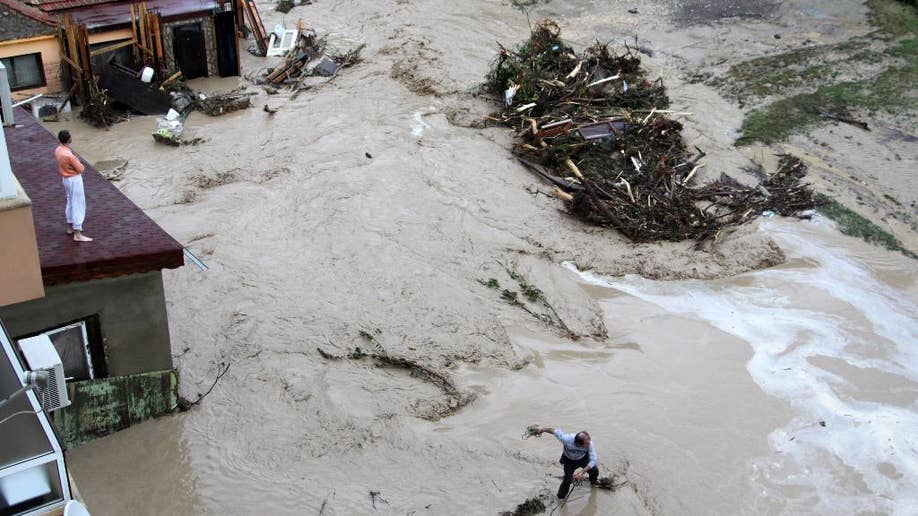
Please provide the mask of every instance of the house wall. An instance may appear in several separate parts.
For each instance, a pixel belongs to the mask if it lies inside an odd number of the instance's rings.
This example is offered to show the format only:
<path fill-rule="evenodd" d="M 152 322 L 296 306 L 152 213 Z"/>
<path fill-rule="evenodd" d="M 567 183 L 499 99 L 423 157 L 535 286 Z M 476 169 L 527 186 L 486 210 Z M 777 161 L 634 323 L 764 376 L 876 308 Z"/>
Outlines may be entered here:
<path fill-rule="evenodd" d="M 0 201 L 0 235 L 3 235 L 3 243 L 0 247 L 0 306 L 11 304 L 42 297 L 44 292 L 39 262 L 37 243 L 32 215 L 31 201 L 16 181 L 17 197 Z"/>
<path fill-rule="evenodd" d="M 48 287 L 43 298 L 0 308 L 0 316 L 11 336 L 18 338 L 95 315 L 99 318 L 109 376 L 120 376 L 172 368 L 171 348 L 161 271 Z"/>
<path fill-rule="evenodd" d="M 61 77 L 61 62 L 58 42 L 55 35 L 48 35 L 33 38 L 7 41 L 0 42 L 0 57 L 12 57 L 40 52 L 44 70 L 46 85 L 42 87 L 20 90 L 12 93 L 15 99 L 24 99 L 39 93 L 56 93 L 62 90 Z"/>
<path fill-rule="evenodd" d="M 89 34 L 88 41 L 91 45 L 99 43 L 129 39 L 133 39 L 133 34 L 130 28 L 125 28 L 121 29 L 111 30 L 100 32 L 94 32 Z"/>
<path fill-rule="evenodd" d="M 170 74 L 179 71 L 175 61 L 173 45 L 173 28 L 179 25 L 201 22 L 204 33 L 207 68 L 209 77 L 218 77 L 218 70 L 216 40 L 216 35 L 212 16 L 207 16 L 177 20 L 163 21 L 162 26 L 165 62 Z"/>

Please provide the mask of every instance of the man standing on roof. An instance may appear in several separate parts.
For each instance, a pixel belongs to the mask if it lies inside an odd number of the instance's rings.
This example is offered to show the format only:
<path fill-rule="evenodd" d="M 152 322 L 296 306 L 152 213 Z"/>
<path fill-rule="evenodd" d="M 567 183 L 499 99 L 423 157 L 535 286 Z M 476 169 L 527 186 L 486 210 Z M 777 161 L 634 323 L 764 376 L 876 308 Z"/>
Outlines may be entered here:
<path fill-rule="evenodd" d="M 564 433 L 562 430 L 548 427 L 538 427 L 534 430 L 537 434 L 552 433 L 557 439 L 563 443 L 563 450 L 560 462 L 563 466 L 564 476 L 557 494 L 558 498 L 563 499 L 568 496 L 572 480 L 580 480 L 587 474 L 592 485 L 598 484 L 598 468 L 596 451 L 590 436 L 585 430 L 577 433 Z M 582 468 L 579 472 L 575 473 L 578 468 Z"/>
<path fill-rule="evenodd" d="M 72 138 L 68 130 L 63 130 L 58 133 L 59 145 L 54 152 L 61 176 L 66 195 L 65 217 L 68 225 L 67 234 L 73 234 L 73 240 L 79 242 L 89 242 L 94 240 L 84 234 L 82 226 L 86 212 L 86 206 L 82 174 L 84 167 L 70 149 Z"/>

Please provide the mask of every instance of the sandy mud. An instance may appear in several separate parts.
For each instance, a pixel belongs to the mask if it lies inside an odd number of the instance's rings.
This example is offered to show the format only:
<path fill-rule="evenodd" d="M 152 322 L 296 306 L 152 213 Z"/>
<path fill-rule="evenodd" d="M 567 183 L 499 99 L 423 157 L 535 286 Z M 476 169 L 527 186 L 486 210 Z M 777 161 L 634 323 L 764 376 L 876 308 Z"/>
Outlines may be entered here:
<path fill-rule="evenodd" d="M 547 438 L 522 440 L 519 432 L 532 422 L 592 431 L 605 468 L 629 482 L 616 493 L 580 490 L 561 514 L 706 514 L 832 512 L 841 507 L 896 513 L 915 491 L 918 471 L 903 453 L 915 443 L 902 436 L 892 451 L 879 443 L 883 434 L 914 428 L 915 369 L 903 344 L 915 338 L 915 262 L 838 235 L 825 225 L 767 221 L 740 228 L 699 251 L 693 243 L 632 245 L 612 232 L 580 224 L 509 154 L 510 134 L 479 123 L 492 107 L 469 93 L 482 80 L 497 45 L 521 42 L 529 32 L 526 15 L 501 1 L 345 1 L 299 6 L 285 16 L 259 2 L 266 26 L 302 17 L 342 50 L 366 43 L 364 61 L 327 84 L 297 94 L 257 92 L 253 108 L 214 119 L 195 112 L 186 124 L 204 144 L 171 149 L 152 142 L 153 120 L 142 116 L 100 132 L 77 122 L 48 124 L 72 129 L 75 149 L 91 161 L 127 160 L 116 185 L 211 267 L 164 272 L 174 357 L 187 398 L 206 390 L 223 366 L 232 365 L 213 392 L 191 411 L 140 425 L 69 452 L 69 464 L 93 514 L 367 514 L 445 514 L 492 514 L 557 487 L 559 446 Z M 836 41 L 869 30 L 865 9 L 856 2 L 722 2 L 641 2 L 596 1 L 552 1 L 531 11 L 530 18 L 555 17 L 574 45 L 638 38 L 652 73 L 665 78 L 675 109 L 695 113 L 685 118 L 687 142 L 708 152 L 706 177 L 741 173 L 758 150 L 733 147 L 744 112 L 715 89 L 687 78 L 692 65 L 713 58 L 742 59 L 775 50 L 774 34 L 809 29 Z M 766 311 L 785 309 L 797 318 L 775 329 L 762 322 L 737 328 L 728 321 L 764 318 L 758 311 L 724 321 L 722 312 L 756 306 Z M 856 303 L 857 293 L 881 291 L 903 329 L 889 334 L 872 307 Z M 829 287 L 827 276 L 842 262 L 858 273 L 844 293 Z M 204 91 L 229 90 L 248 81 L 244 78 L 191 84 Z M 787 363 L 805 371 L 784 383 L 770 378 Z M 246 74 L 277 63 L 246 55 Z M 870 434 L 874 413 L 897 421 Z M 797 283 L 817 280 L 810 296 L 797 296 Z M 827 327 L 843 317 L 851 325 L 833 334 Z M 839 448 L 866 436 L 868 444 L 849 450 Z M 865 357 L 852 360 L 840 340 Z M 805 353 L 820 337 L 832 342 Z M 735 296 L 719 302 L 716 293 L 735 291 Z M 803 324 L 810 311 L 821 323 Z"/>

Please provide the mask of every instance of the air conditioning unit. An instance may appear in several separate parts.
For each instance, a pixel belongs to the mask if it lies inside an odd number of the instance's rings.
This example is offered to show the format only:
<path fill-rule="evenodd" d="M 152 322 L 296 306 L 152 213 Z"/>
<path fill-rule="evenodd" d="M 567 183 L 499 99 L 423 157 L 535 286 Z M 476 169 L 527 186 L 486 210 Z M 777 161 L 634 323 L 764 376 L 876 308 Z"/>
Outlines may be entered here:
<path fill-rule="evenodd" d="M 19 340 L 18 345 L 29 368 L 33 371 L 46 371 L 48 375 L 48 386 L 39 392 L 40 400 L 45 410 L 50 412 L 70 405 L 61 358 L 47 335 L 40 335 L 33 337 Z"/>

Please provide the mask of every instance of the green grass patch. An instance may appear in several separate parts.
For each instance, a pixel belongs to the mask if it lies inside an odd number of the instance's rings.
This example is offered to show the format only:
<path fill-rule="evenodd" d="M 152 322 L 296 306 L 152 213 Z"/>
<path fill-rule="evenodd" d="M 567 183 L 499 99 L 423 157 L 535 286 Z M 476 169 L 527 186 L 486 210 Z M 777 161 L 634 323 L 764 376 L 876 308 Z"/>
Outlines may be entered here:
<path fill-rule="evenodd" d="M 855 39 L 834 47 L 835 51 L 851 54 L 850 61 L 873 62 L 885 60 L 889 65 L 876 77 L 818 86 L 815 91 L 790 96 L 754 110 L 748 113 L 741 128 L 741 137 L 735 142 L 738 147 L 756 142 L 770 144 L 785 140 L 789 135 L 801 133 L 825 122 L 818 110 L 844 114 L 859 108 L 873 112 L 884 110 L 908 120 L 914 119 L 918 104 L 914 85 L 918 83 L 918 8 L 903 2 L 892 0 L 870 0 L 871 17 L 881 33 L 895 41 L 882 52 L 866 48 L 866 40 Z M 811 65 L 810 60 L 819 58 L 820 54 L 811 49 L 802 49 L 778 56 L 756 59 L 734 66 L 728 71 L 725 90 L 736 95 L 761 97 L 793 88 L 830 80 L 834 77 L 831 67 L 823 63 Z"/>
<path fill-rule="evenodd" d="M 893 251 L 897 251 L 913 259 L 918 259 L 918 255 L 902 246 L 901 242 L 892 235 L 870 221 L 843 205 L 822 194 L 817 194 L 816 198 L 821 204 L 819 212 L 836 223 L 837 227 L 843 234 L 863 239 L 864 241 L 881 246 Z"/>
<path fill-rule="evenodd" d="M 900 110 L 910 117 L 918 110 L 918 99 L 914 94 L 914 85 L 918 83 L 918 63 L 913 56 L 911 62 L 901 66 L 891 66 L 874 79 L 848 82 L 822 86 L 812 93 L 800 94 L 779 100 L 749 113 L 744 120 L 741 129 L 742 136 L 736 140 L 737 147 L 757 142 L 770 144 L 781 141 L 793 134 L 797 134 L 824 122 L 817 110 L 824 110 L 836 113 L 845 113 L 852 109 L 861 108 L 872 111 L 885 110 Z"/>
<path fill-rule="evenodd" d="M 912 1 L 910 5 L 904 2 L 893 0 L 868 0 L 867 5 L 871 11 L 871 21 L 884 33 L 892 37 L 897 37 L 909 34 L 918 34 L 918 9 Z"/>
<path fill-rule="evenodd" d="M 900 40 L 897 44 L 891 47 L 887 52 L 888 55 L 906 60 L 911 63 L 918 61 L 918 37 L 913 37 Z"/>
<path fill-rule="evenodd" d="M 758 142 L 769 144 L 781 141 L 793 134 L 799 133 L 824 121 L 816 110 L 821 109 L 838 112 L 846 111 L 851 106 L 859 105 L 865 97 L 862 83 L 848 82 L 818 88 L 814 93 L 801 94 L 779 100 L 759 109 L 754 110 L 747 115 L 743 122 L 741 129 L 742 136 L 736 142 L 737 147 Z"/>

